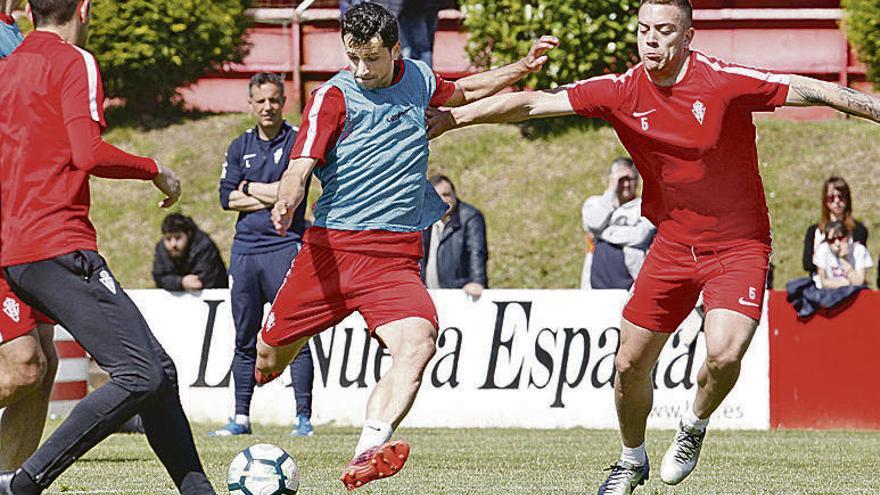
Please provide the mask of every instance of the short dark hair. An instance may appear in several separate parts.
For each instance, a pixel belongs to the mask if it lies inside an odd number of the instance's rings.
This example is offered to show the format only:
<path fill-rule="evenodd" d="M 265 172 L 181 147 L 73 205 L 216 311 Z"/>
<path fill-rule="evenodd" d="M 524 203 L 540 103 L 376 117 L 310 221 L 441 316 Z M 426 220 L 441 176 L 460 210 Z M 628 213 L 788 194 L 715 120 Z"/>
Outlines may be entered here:
<path fill-rule="evenodd" d="M 36 27 L 47 25 L 58 25 L 67 23 L 73 18 L 79 0 L 29 0 L 33 16 L 34 23 Z"/>
<path fill-rule="evenodd" d="M 191 235 L 195 228 L 195 224 L 191 217 L 186 216 L 179 213 L 171 213 L 166 216 L 162 222 L 161 229 L 163 234 L 176 233 L 184 233 Z"/>
<path fill-rule="evenodd" d="M 651 4 L 656 5 L 670 5 L 679 8 L 684 15 L 684 19 L 686 27 L 691 27 L 693 22 L 693 7 L 690 0 L 641 0 L 639 8 L 645 5 Z"/>
<path fill-rule="evenodd" d="M 849 236 L 850 232 L 846 225 L 843 221 L 836 220 L 829 223 L 826 227 L 824 233 L 827 240 L 832 233 L 838 232 L 845 236 Z"/>
<path fill-rule="evenodd" d="M 442 182 L 447 182 L 451 187 L 453 192 L 455 192 L 455 187 L 453 182 L 447 176 L 440 174 L 434 174 L 429 179 L 430 183 L 435 186 Z"/>
<path fill-rule="evenodd" d="M 284 81 L 283 77 L 274 73 L 260 72 L 251 77 L 248 88 L 248 96 L 252 98 L 253 94 L 252 89 L 266 84 L 273 84 L 278 87 L 281 97 L 284 98 Z"/>
<path fill-rule="evenodd" d="M 381 37 L 384 47 L 391 48 L 399 41 L 398 25 L 396 19 L 382 6 L 369 2 L 364 2 L 356 5 L 347 10 L 341 21 L 341 33 L 344 40 L 348 34 L 357 45 L 367 44 L 377 33 Z"/>

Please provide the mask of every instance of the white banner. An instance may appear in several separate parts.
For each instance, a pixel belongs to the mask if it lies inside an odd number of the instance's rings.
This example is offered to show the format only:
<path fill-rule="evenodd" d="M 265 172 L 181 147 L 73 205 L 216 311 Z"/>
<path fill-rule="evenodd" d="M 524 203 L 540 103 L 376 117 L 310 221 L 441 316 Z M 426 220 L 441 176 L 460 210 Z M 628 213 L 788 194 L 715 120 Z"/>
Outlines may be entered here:
<path fill-rule="evenodd" d="M 619 341 L 620 314 L 627 297 L 626 291 L 534 290 L 488 290 L 478 302 L 469 301 L 460 290 L 433 291 L 441 328 L 437 354 L 427 368 L 418 400 L 404 423 L 409 426 L 438 427 L 617 428 L 613 397 L 614 357 Z M 177 364 L 183 405 L 192 421 L 224 421 L 233 413 L 234 393 L 230 370 L 235 338 L 227 290 L 207 290 L 198 295 L 171 293 L 159 290 L 135 290 L 130 292 L 156 335 Z M 336 327 L 329 329 L 310 341 L 315 367 L 313 419 L 314 423 L 361 424 L 368 395 L 380 374 L 391 365 L 390 357 L 366 334 L 364 321 L 357 312 Z M 674 335 L 663 349 L 654 377 L 654 407 L 649 420 L 649 427 L 672 428 L 694 398 L 698 370 L 706 353 L 703 336 L 687 347 Z M 713 428 L 767 429 L 769 425 L 768 335 L 765 316 L 746 356 L 738 384 L 713 417 Z M 291 424 L 296 413 L 289 377 L 285 377 L 257 390 L 252 404 L 252 417 L 255 422 Z"/>

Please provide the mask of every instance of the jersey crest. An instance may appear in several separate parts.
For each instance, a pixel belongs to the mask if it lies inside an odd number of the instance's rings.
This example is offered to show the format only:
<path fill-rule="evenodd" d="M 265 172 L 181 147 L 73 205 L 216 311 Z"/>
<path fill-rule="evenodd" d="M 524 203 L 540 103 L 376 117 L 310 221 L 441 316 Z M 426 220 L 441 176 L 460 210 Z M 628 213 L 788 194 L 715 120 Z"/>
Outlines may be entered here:
<path fill-rule="evenodd" d="M 20 320 L 20 306 L 17 301 L 10 297 L 6 297 L 3 303 L 3 310 L 14 322 L 18 323 Z"/>
<path fill-rule="evenodd" d="M 109 291 L 115 295 L 117 293 L 115 281 L 107 270 L 102 270 L 99 274 L 99 282 Z"/>
<path fill-rule="evenodd" d="M 693 113 L 698 122 L 703 125 L 706 109 L 705 105 L 701 101 L 697 100 L 693 105 L 692 110 Z"/>

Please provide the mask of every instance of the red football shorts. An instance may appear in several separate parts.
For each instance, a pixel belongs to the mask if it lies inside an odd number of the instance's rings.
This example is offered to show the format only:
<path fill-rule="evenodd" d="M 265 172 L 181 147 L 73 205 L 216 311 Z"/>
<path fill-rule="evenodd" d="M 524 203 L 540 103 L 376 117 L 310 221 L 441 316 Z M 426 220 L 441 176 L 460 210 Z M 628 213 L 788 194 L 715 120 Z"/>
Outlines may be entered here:
<path fill-rule="evenodd" d="M 2 304 L 2 314 L 0 314 L 0 344 L 7 342 L 26 334 L 36 328 L 37 323 L 55 324 L 55 322 L 40 312 L 23 303 L 12 291 L 4 277 L 0 276 L 0 304 Z"/>
<path fill-rule="evenodd" d="M 762 313 L 767 274 L 771 249 L 769 245 L 756 240 L 748 240 L 718 249 L 700 249 L 665 240 L 657 234 L 634 284 L 631 296 L 623 312 L 623 318 L 632 323 L 646 329 L 667 333 L 673 332 L 694 307 L 702 289 L 705 311 L 720 308 L 734 311 L 759 321 Z"/>
<path fill-rule="evenodd" d="M 410 317 L 424 318 L 437 328 L 438 324 L 435 306 L 420 277 L 418 258 L 385 254 L 335 250 L 316 244 L 306 242 L 294 260 L 284 282 L 277 295 L 262 333 L 263 342 L 272 346 L 284 346 L 302 338 L 312 336 L 339 323 L 354 311 L 359 311 L 364 318 L 371 333 L 384 324 Z"/>

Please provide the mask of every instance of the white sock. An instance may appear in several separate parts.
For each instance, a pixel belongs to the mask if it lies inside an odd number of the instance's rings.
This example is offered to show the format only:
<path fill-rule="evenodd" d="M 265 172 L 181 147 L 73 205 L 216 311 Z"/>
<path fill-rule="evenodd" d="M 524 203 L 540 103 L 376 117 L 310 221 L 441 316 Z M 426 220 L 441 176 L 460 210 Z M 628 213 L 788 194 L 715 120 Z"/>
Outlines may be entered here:
<path fill-rule="evenodd" d="M 233 421 L 237 424 L 244 426 L 249 426 L 250 424 L 249 417 L 248 415 L 236 414 L 234 417 Z"/>
<path fill-rule="evenodd" d="M 389 441 L 393 433 L 393 429 L 391 425 L 377 420 L 367 419 L 364 424 L 361 435 L 355 450 L 355 456 L 359 455 L 370 448 L 378 446 Z"/>
<path fill-rule="evenodd" d="M 709 423 L 709 418 L 703 419 L 698 418 L 691 408 L 689 408 L 684 415 L 682 419 L 682 425 L 690 429 L 696 429 L 700 431 L 705 431 Z"/>
<path fill-rule="evenodd" d="M 620 460 L 625 461 L 631 464 L 639 466 L 643 466 L 647 461 L 645 442 L 634 448 L 630 448 L 623 445 Z"/>

